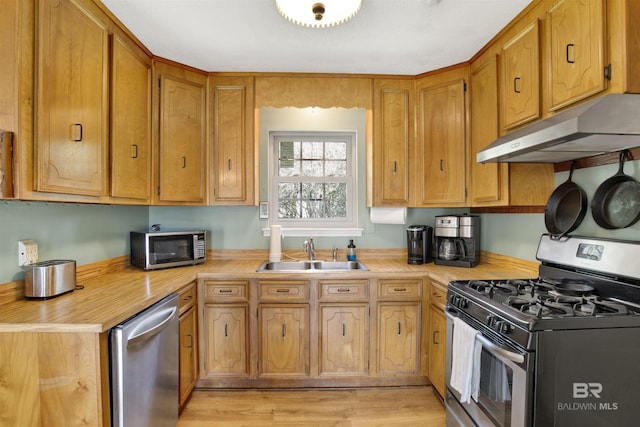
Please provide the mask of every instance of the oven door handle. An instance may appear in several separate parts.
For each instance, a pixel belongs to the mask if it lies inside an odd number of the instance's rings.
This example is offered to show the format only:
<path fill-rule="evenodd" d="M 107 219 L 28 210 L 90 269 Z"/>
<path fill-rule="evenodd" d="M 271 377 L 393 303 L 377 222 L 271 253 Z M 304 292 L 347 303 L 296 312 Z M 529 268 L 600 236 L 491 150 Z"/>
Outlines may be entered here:
<path fill-rule="evenodd" d="M 524 356 L 520 354 L 507 350 L 495 344 L 487 338 L 480 333 L 475 337 L 484 347 L 496 354 L 502 357 L 515 363 L 522 364 L 524 361 Z M 456 317 L 447 310 L 445 313 L 446 316 L 453 321 Z"/>

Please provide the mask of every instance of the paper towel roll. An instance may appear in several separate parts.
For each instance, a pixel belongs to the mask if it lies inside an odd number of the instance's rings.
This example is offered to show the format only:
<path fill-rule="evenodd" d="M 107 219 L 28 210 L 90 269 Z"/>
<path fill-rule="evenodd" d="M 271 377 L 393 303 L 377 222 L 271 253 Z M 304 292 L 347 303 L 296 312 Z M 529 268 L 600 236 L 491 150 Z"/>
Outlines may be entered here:
<path fill-rule="evenodd" d="M 406 224 L 406 208 L 402 207 L 397 208 L 393 207 L 370 207 L 370 219 L 372 223 L 377 224 Z"/>
<path fill-rule="evenodd" d="M 270 238 L 269 261 L 272 262 L 277 262 L 281 261 L 282 256 L 281 245 L 281 225 L 270 225 Z"/>

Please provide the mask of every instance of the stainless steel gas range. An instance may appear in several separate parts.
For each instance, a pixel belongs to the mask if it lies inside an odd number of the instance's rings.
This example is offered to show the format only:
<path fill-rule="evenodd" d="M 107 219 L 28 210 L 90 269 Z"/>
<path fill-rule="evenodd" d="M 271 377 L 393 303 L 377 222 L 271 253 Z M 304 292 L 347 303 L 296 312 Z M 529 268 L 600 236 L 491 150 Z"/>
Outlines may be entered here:
<path fill-rule="evenodd" d="M 640 416 L 640 403 L 637 398 L 640 381 L 640 242 L 574 237 L 555 238 L 546 234 L 541 237 L 536 258 L 541 262 L 538 278 L 456 281 L 449 283 L 447 299 L 447 391 L 445 400 L 448 426 L 582 426 L 619 426 L 636 425 Z"/>

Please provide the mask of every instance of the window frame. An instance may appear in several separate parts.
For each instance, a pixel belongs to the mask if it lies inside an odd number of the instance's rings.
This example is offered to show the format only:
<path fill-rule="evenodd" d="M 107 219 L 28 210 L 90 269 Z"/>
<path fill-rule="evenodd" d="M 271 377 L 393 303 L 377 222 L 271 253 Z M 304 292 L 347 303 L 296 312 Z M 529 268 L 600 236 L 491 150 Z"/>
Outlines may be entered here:
<path fill-rule="evenodd" d="M 357 227 L 358 222 L 357 151 L 357 136 L 355 131 L 269 131 L 269 152 L 268 189 L 269 211 L 269 225 L 281 225 L 285 235 L 287 231 L 316 229 L 325 231 L 334 230 L 350 231 Z M 347 215 L 345 219 L 329 219 L 325 218 L 311 219 L 287 219 L 278 217 L 278 184 L 282 181 L 292 181 L 290 177 L 279 177 L 279 142 L 289 140 L 304 142 L 347 142 L 347 170 L 346 177 L 338 179 L 319 177 L 319 180 L 315 180 L 311 177 L 295 179 L 293 181 L 304 182 L 346 182 Z"/>

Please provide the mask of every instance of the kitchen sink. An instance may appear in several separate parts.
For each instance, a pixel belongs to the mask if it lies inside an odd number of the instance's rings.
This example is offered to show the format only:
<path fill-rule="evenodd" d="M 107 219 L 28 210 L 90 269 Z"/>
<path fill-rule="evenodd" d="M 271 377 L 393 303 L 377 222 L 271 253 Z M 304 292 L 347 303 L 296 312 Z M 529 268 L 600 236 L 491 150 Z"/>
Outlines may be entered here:
<path fill-rule="evenodd" d="M 348 271 L 368 271 L 368 269 L 363 263 L 356 261 L 343 261 L 306 260 L 302 261 L 283 261 L 275 262 L 265 261 L 257 269 L 258 272 L 267 272 L 271 271 L 280 272 L 325 272 Z"/>

